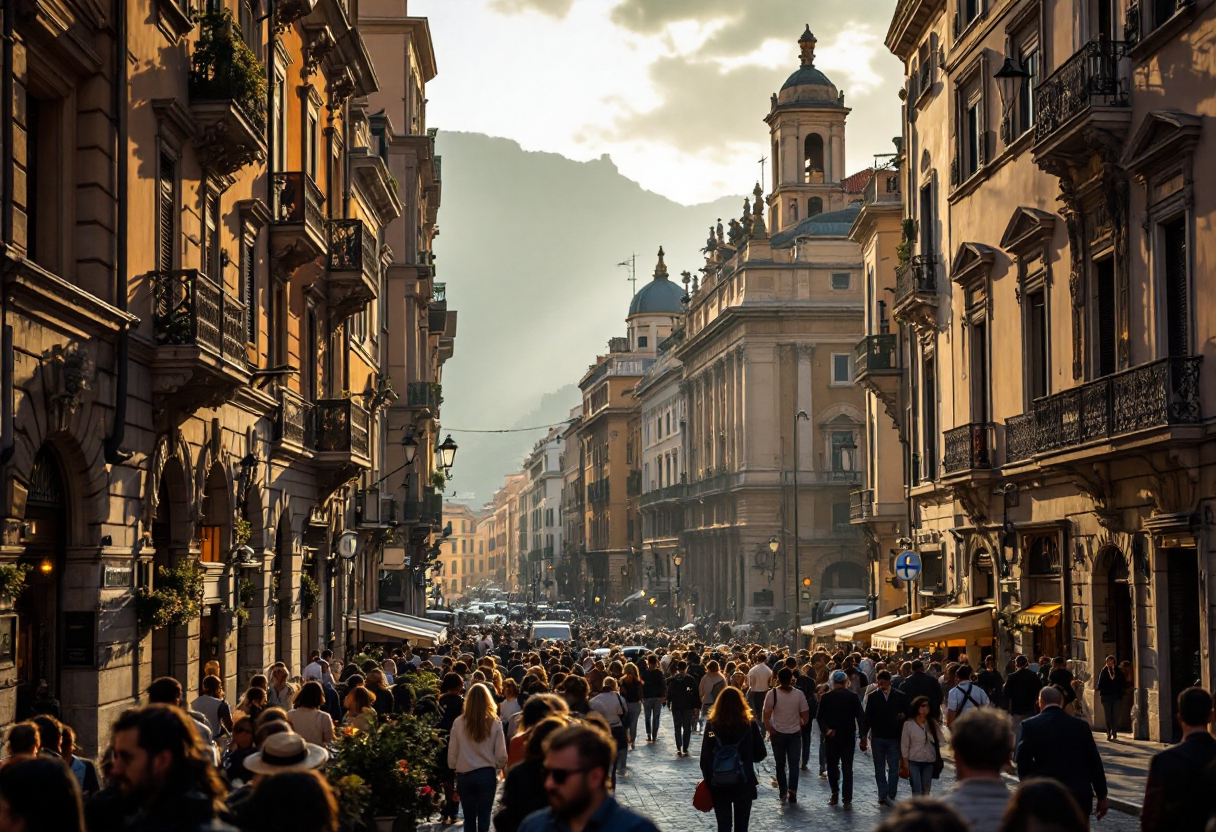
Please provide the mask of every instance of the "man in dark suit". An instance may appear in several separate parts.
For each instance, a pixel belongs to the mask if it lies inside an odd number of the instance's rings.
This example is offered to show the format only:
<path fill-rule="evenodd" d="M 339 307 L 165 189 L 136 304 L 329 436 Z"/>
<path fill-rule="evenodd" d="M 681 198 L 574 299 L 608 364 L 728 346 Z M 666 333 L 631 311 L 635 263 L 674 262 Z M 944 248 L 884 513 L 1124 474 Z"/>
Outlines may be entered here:
<path fill-rule="evenodd" d="M 1019 780 L 1024 781 L 1032 777 L 1048 777 L 1057 780 L 1069 790 L 1087 817 L 1091 811 L 1101 820 L 1108 810 L 1106 778 L 1103 765 L 1088 722 L 1067 714 L 1062 708 L 1064 694 L 1058 687 L 1050 686 L 1042 689 L 1039 694 L 1040 714 L 1023 722 L 1015 759 Z M 1093 810 L 1093 799 L 1097 795 L 1097 809 Z"/>
<path fill-rule="evenodd" d="M 941 684 L 935 679 L 924 672 L 924 665 L 921 660 L 914 660 L 911 664 L 912 673 L 903 681 L 900 689 L 910 701 L 920 694 L 928 698 L 930 705 L 930 718 L 940 721 L 943 696 Z"/>
<path fill-rule="evenodd" d="M 843 779 L 843 808 L 851 808 L 853 789 L 853 763 L 857 731 L 863 726 L 864 716 L 859 698 L 848 687 L 848 675 L 842 670 L 835 670 L 830 677 L 832 689 L 820 698 L 817 722 L 827 750 L 828 777 L 831 793 L 829 805 L 838 805 L 840 780 Z"/>
<path fill-rule="evenodd" d="M 1209 816 L 1216 813 L 1216 802 L 1213 798 L 1211 764 L 1216 758 L 1216 741 L 1206 729 L 1215 716 L 1212 696 L 1202 688 L 1194 687 L 1185 690 L 1178 696 L 1178 718 L 1182 728 L 1182 742 L 1154 755 L 1149 768 L 1141 818 L 1141 829 L 1146 832 L 1204 832 Z"/>
<path fill-rule="evenodd" d="M 897 794 L 901 739 L 904 721 L 910 712 L 910 701 L 904 693 L 893 688 L 889 671 L 884 669 L 877 672 L 876 677 L 877 688 L 866 696 L 864 712 L 865 718 L 861 733 L 860 748 L 865 753 L 868 735 L 872 740 L 874 768 L 880 806 L 888 806 L 896 800 Z"/>
<path fill-rule="evenodd" d="M 1029 669 L 1027 657 L 1019 655 L 1015 660 L 1016 669 L 1009 677 L 1004 686 L 1004 699 L 1011 716 L 1015 732 L 1020 738 L 1020 726 L 1023 721 L 1034 716 L 1039 692 L 1043 688 L 1041 676 Z"/>

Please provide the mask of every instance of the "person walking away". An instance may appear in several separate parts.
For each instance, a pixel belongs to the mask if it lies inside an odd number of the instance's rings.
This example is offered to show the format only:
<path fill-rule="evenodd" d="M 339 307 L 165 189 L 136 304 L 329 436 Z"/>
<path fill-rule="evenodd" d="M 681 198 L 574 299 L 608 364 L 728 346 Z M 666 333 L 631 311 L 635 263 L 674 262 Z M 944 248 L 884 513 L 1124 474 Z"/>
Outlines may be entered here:
<path fill-rule="evenodd" d="M 1063 709 L 1066 694 L 1055 686 L 1042 688 L 1039 695 L 1040 714 L 1022 723 L 1022 736 L 1017 748 L 1015 759 L 1019 781 L 1035 777 L 1050 777 L 1059 781 L 1072 793 L 1083 813 L 1088 816 L 1093 808 L 1095 794 L 1097 798 L 1096 818 L 1101 819 L 1106 815 L 1108 807 L 1106 778 L 1102 761 L 1088 723 L 1066 713 Z"/>
<path fill-rule="evenodd" d="M 899 781 L 899 764 L 903 723 L 910 712 L 910 703 L 905 694 L 893 688 L 889 671 L 882 669 L 876 673 L 877 688 L 866 697 L 865 718 L 861 733 L 860 749 L 864 752 L 867 746 L 867 736 L 873 748 L 873 763 L 880 806 L 888 806 L 896 800 Z"/>
<path fill-rule="evenodd" d="M 688 751 L 694 711 L 698 705 L 696 686 L 692 679 L 686 674 L 687 664 L 682 660 L 676 663 L 676 673 L 667 681 L 666 700 L 672 714 L 678 757 L 688 756 Z"/>
<path fill-rule="evenodd" d="M 495 702 L 488 686 L 479 683 L 472 686 L 465 698 L 463 711 L 452 726 L 447 756 L 448 766 L 456 772 L 456 786 L 464 816 L 464 832 L 489 832 L 490 822 L 497 783 L 497 773 L 506 767 L 507 757 L 505 738 Z"/>
<path fill-rule="evenodd" d="M 817 687 L 814 679 L 810 672 L 809 664 L 803 669 L 807 672 L 800 672 L 798 668 L 799 658 L 789 656 L 785 661 L 785 666 L 791 669 L 794 673 L 794 687 L 803 693 L 808 705 L 808 720 L 802 725 L 800 744 L 800 764 L 799 769 L 802 773 L 807 771 L 811 748 L 811 735 L 818 708 Z"/>
<path fill-rule="evenodd" d="M 758 722 L 762 718 L 763 710 L 763 703 L 771 684 L 773 672 L 766 662 L 766 654 L 762 651 L 755 656 L 755 665 L 747 672 L 748 702 Z"/>
<path fill-rule="evenodd" d="M 1004 687 L 1004 699 L 1010 714 L 1016 738 L 1020 740 L 1022 722 L 1036 714 L 1038 695 L 1042 687 L 1041 677 L 1029 668 L 1029 659 L 1025 656 L 1019 655 L 1014 659 L 1015 671 L 1009 675 Z"/>
<path fill-rule="evenodd" d="M 701 657 L 697 651 L 693 650 L 686 654 L 688 665 L 687 673 L 700 691 L 700 683 L 706 672 L 706 668 L 701 662 Z M 701 704 L 700 696 L 698 696 L 698 705 L 694 712 L 693 719 L 693 733 L 700 733 L 704 713 Z"/>
<path fill-rule="evenodd" d="M 16 761 L 0 769 L 0 829 L 4 832 L 85 832 L 84 813 L 80 788 L 76 779 L 65 766 L 49 758 L 39 758 Z"/>
<path fill-rule="evenodd" d="M 328 749 L 333 742 L 334 734 L 334 725 L 332 717 L 324 710 L 325 696 L 320 682 L 313 680 L 304 683 L 294 700 L 294 708 L 287 715 L 288 721 L 294 731 L 308 742 Z"/>
<path fill-rule="evenodd" d="M 1178 699 L 1178 719 L 1182 728 L 1182 738 L 1179 743 L 1155 754 L 1150 762 L 1141 817 L 1141 832 L 1204 832 L 1209 818 L 1216 814 L 1216 801 L 1213 796 L 1210 766 L 1216 758 L 1216 741 L 1208 731 L 1208 726 L 1216 716 L 1211 695 L 1203 688 L 1193 687 L 1180 692 Z"/>
<path fill-rule="evenodd" d="M 212 733 L 213 737 L 219 737 L 225 733 L 230 733 L 233 725 L 231 710 L 224 698 L 221 681 L 217 676 L 209 675 L 204 678 L 201 687 L 201 695 L 191 702 L 191 709 L 205 716 Z"/>
<path fill-rule="evenodd" d="M 626 723 L 628 712 L 627 704 L 617 689 L 617 680 L 610 676 L 603 680 L 601 693 L 594 697 L 590 703 L 592 709 L 603 716 L 607 723 L 616 747 L 615 767 L 609 779 L 609 787 L 615 787 L 616 778 L 625 773 L 628 748 L 628 734 Z"/>
<path fill-rule="evenodd" d="M 856 732 L 860 730 L 864 720 L 864 715 L 859 698 L 848 688 L 849 676 L 842 670 L 835 670 L 830 677 L 831 689 L 820 698 L 817 723 L 824 741 L 827 756 L 828 776 L 831 793 L 829 805 L 834 806 L 839 803 L 843 786 L 843 808 L 851 808 L 853 789 L 853 764 Z"/>
<path fill-rule="evenodd" d="M 1009 762 L 1012 745 L 1012 731 L 1009 719 L 1004 713 L 995 709 L 979 708 L 969 711 L 958 718 L 950 736 L 958 781 L 954 789 L 944 796 L 944 801 L 950 805 L 967 821 L 973 832 L 997 832 L 1011 794 L 1002 777 L 1002 771 Z"/>
<path fill-rule="evenodd" d="M 627 722 L 629 748 L 634 749 L 636 745 L 637 725 L 642 710 L 643 686 L 637 665 L 632 662 L 627 662 L 624 667 L 623 675 L 618 685 L 619 691 L 624 698 L 628 709 Z"/>
<path fill-rule="evenodd" d="M 1051 667 L 1048 677 L 1048 684 L 1059 687 L 1064 693 L 1064 701 L 1062 706 L 1066 713 L 1070 713 L 1077 696 L 1073 685 L 1074 679 L 1072 672 L 1068 670 L 1066 660 L 1060 655 L 1051 660 Z"/>
<path fill-rule="evenodd" d="M 1013 792 L 1001 822 L 999 832 L 1029 832 L 1033 830 L 1051 830 L 1055 832 L 1090 832 L 1091 827 L 1088 819 L 1083 816 L 1071 794 L 1057 781 L 1045 778 L 1038 778 L 1022 784 Z"/>
<path fill-rule="evenodd" d="M 951 689 L 947 698 L 947 716 L 946 723 L 947 727 L 951 727 L 955 719 L 968 710 L 989 704 L 989 699 L 982 689 L 971 680 L 971 666 L 963 664 L 958 667 L 956 672 L 957 684 Z"/>
<path fill-rule="evenodd" d="M 710 660 L 704 665 L 705 671 L 698 682 L 698 695 L 701 705 L 701 714 L 708 718 L 708 713 L 717 697 L 727 685 L 727 680 L 721 672 L 719 663 L 715 660 Z"/>
<path fill-rule="evenodd" d="M 764 738 L 748 707 L 742 691 L 730 687 L 720 692 L 708 709 L 706 728 L 700 754 L 700 768 L 712 795 L 718 832 L 747 832 L 753 803 L 757 797 L 758 779 L 755 772 L 755 763 L 767 757 Z"/>
<path fill-rule="evenodd" d="M 995 656 L 989 655 L 984 658 L 983 668 L 975 677 L 975 683 L 983 690 L 991 704 L 998 707 L 1003 707 L 1003 691 L 1004 681 L 996 667 Z"/>
<path fill-rule="evenodd" d="M 1115 656 L 1106 656 L 1105 665 L 1099 673 L 1096 685 L 1096 691 L 1101 701 L 1105 720 L 1107 739 L 1112 741 L 1117 739 L 1119 715 L 1125 684 L 1125 677 L 1116 664 Z"/>
<path fill-rule="evenodd" d="M 780 801 L 796 804 L 799 781 L 799 762 L 801 755 L 801 729 L 809 720 L 809 706 L 804 695 L 793 686 L 793 670 L 783 666 L 777 674 L 778 686 L 767 693 L 763 707 L 763 722 L 768 731 L 773 750 Z"/>
<path fill-rule="evenodd" d="M 943 695 L 940 683 L 926 672 L 923 661 L 918 659 L 911 662 L 911 673 L 903 681 L 901 690 L 910 700 L 921 695 L 926 696 L 930 704 L 930 718 L 936 721 L 941 721 L 941 707 L 943 700 Z"/>
<path fill-rule="evenodd" d="M 658 659 L 655 655 L 651 654 L 646 659 L 647 668 L 643 675 L 643 685 L 642 694 L 644 725 L 647 743 L 653 743 L 657 739 L 661 709 L 665 700 L 666 686 L 666 680 Z"/>
<path fill-rule="evenodd" d="M 940 725 L 929 717 L 930 706 L 927 698 L 922 695 L 912 700 L 909 706 L 909 718 L 904 721 L 901 732 L 900 753 L 908 765 L 912 797 L 930 795 L 935 765 L 940 756 L 943 733 Z"/>
<path fill-rule="evenodd" d="M 549 737 L 544 766 L 547 773 L 545 784 L 550 806 L 527 817 L 519 828 L 519 832 L 646 832 L 658 832 L 658 827 L 647 818 L 619 804 L 608 792 L 606 783 L 615 755 L 611 739 L 595 728 L 585 725 L 571 725 L 556 732 Z"/>

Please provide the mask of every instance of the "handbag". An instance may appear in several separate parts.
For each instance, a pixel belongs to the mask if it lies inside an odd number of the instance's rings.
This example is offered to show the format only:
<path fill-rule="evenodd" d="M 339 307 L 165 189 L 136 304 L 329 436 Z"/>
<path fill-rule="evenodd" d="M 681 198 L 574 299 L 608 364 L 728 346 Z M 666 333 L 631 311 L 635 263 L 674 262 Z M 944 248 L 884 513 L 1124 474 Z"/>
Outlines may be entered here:
<path fill-rule="evenodd" d="M 930 719 L 931 730 L 933 737 L 933 743 L 935 751 L 935 758 L 933 764 L 932 779 L 939 779 L 944 769 L 944 760 L 941 753 L 939 740 L 938 738 L 936 725 Z"/>
<path fill-rule="evenodd" d="M 705 780 L 701 780 L 697 785 L 694 792 L 693 801 L 693 806 L 699 811 L 705 813 L 713 810 L 713 798 L 709 786 Z"/>
<path fill-rule="evenodd" d="M 908 759 L 901 755 L 899 763 L 899 770 L 898 775 L 900 779 L 910 780 L 910 768 Z"/>

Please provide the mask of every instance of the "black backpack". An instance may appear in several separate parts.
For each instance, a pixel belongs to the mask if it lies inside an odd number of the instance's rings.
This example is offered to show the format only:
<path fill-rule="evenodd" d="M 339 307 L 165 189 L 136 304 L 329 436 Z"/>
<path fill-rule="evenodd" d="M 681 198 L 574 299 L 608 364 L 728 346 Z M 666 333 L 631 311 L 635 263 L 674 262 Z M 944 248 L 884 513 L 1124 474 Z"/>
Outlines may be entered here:
<path fill-rule="evenodd" d="M 724 743 L 719 738 L 719 744 L 713 755 L 710 784 L 715 787 L 733 786 L 746 784 L 746 774 L 739 749 L 742 739 L 748 739 L 750 734 L 746 731 L 740 741 L 732 744 Z"/>

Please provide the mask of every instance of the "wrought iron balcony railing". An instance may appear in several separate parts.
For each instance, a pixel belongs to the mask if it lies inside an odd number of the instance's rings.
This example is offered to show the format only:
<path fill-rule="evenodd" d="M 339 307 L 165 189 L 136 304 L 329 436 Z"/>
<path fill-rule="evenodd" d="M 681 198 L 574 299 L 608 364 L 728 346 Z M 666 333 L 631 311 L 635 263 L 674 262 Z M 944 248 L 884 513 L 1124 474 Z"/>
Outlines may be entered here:
<path fill-rule="evenodd" d="M 855 346 L 854 361 L 854 380 L 871 373 L 898 370 L 897 338 L 893 332 L 866 336 Z"/>
<path fill-rule="evenodd" d="M 212 280 L 195 269 L 152 273 L 153 302 L 153 325 L 157 344 L 163 346 L 192 346 L 245 369 L 247 365 L 245 330 L 245 306 L 215 284 Z"/>
<path fill-rule="evenodd" d="M 687 484 L 681 483 L 649 491 L 642 495 L 640 502 L 642 506 L 647 506 L 662 502 L 681 499 L 687 495 L 688 489 Z"/>
<path fill-rule="evenodd" d="M 850 496 L 850 519 L 856 521 L 863 521 L 874 517 L 874 492 L 871 488 L 852 492 Z"/>
<path fill-rule="evenodd" d="M 439 385 L 428 382 L 410 382 L 407 386 L 406 406 L 413 408 L 424 408 L 434 412 L 438 410 L 440 400 Z"/>
<path fill-rule="evenodd" d="M 921 294 L 937 294 L 937 255 L 918 255 L 911 258 L 910 262 L 896 269 L 896 279 L 895 306 L 899 307 L 915 296 Z"/>
<path fill-rule="evenodd" d="M 314 407 L 314 437 L 316 451 L 323 452 L 358 455 L 364 458 L 369 458 L 369 412 L 351 399 L 317 400 Z"/>
<path fill-rule="evenodd" d="M 328 267 L 331 272 L 361 272 L 374 280 L 378 272 L 378 253 L 375 236 L 365 222 L 358 219 L 331 219 L 328 224 L 329 236 Z"/>
<path fill-rule="evenodd" d="M 1035 426 L 1032 413 L 1015 416 L 1005 420 L 1005 441 L 1006 449 L 1005 458 L 1008 463 L 1019 462 L 1030 458 L 1035 453 Z"/>
<path fill-rule="evenodd" d="M 309 417 L 310 405 L 300 396 L 294 392 L 285 388 L 279 388 L 279 404 L 276 415 L 274 441 L 278 444 L 288 444 L 303 447 L 309 444 Z"/>
<path fill-rule="evenodd" d="M 321 238 L 325 238 L 325 220 L 323 210 L 325 198 L 319 187 L 308 173 L 298 171 L 274 173 L 272 193 L 274 199 L 273 218 L 274 223 L 307 225 L 309 231 Z"/>
<path fill-rule="evenodd" d="M 946 475 L 971 470 L 988 469 L 994 467 L 994 426 L 990 423 L 969 423 L 943 433 L 944 445 L 943 470 Z"/>
<path fill-rule="evenodd" d="M 1086 111 L 1092 106 L 1124 107 L 1129 104 L 1127 73 L 1127 43 L 1102 38 L 1085 44 L 1072 56 L 1036 87 L 1034 95 L 1036 143 L 1050 138 L 1073 118 Z"/>

